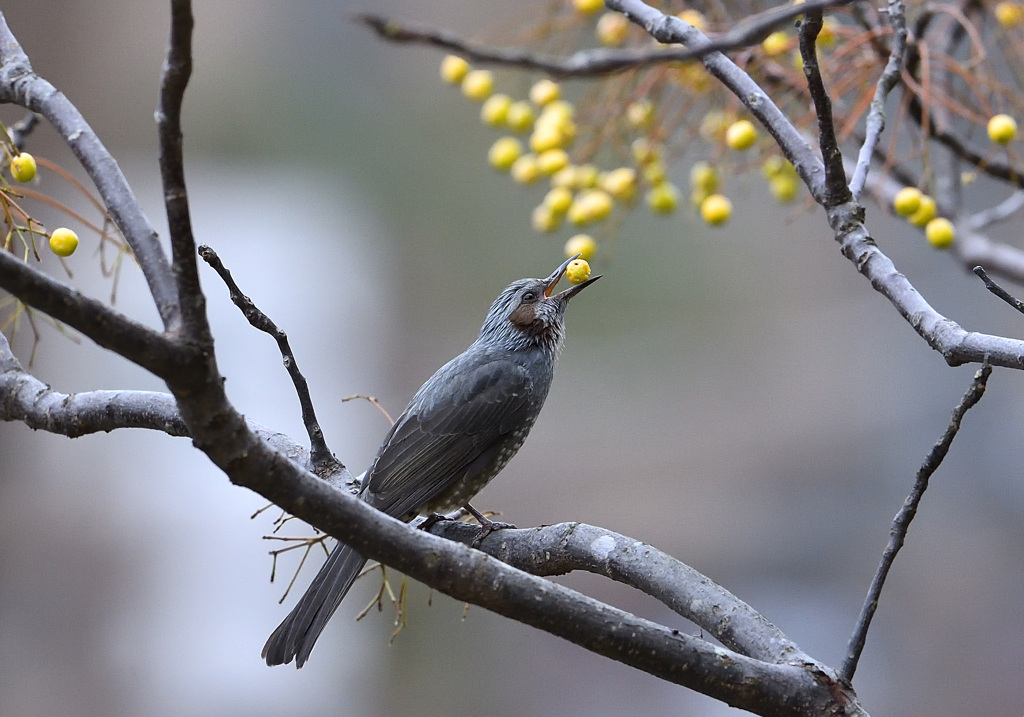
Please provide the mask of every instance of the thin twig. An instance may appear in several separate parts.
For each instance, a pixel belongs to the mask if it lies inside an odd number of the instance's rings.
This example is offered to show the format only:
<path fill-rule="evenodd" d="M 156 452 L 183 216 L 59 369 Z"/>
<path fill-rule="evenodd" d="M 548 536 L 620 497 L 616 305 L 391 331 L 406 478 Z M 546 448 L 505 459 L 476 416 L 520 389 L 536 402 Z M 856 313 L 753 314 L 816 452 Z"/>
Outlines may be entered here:
<path fill-rule="evenodd" d="M 886 65 L 876 84 L 875 92 L 866 121 L 865 137 L 860 149 L 856 167 L 849 188 L 858 201 L 866 181 L 871 159 L 880 136 L 885 127 L 885 102 L 890 93 L 899 81 L 907 39 L 907 33 L 904 4 L 902 0 L 889 0 L 889 21 L 893 32 L 889 57 Z"/>
<path fill-rule="evenodd" d="M 1010 305 L 1018 311 L 1024 314 L 1024 304 L 998 285 L 992 280 L 981 266 L 976 266 L 972 271 L 982 280 L 989 291 Z"/>
<path fill-rule="evenodd" d="M 29 112 L 24 118 L 11 125 L 8 131 L 12 143 L 19 152 L 24 150 L 27 137 L 37 125 L 40 117 L 34 112 Z"/>
<path fill-rule="evenodd" d="M 622 49 L 600 48 L 579 51 L 569 56 L 559 56 L 516 48 L 499 48 L 466 40 L 451 32 L 424 25 L 402 23 L 374 14 L 354 14 L 352 20 L 373 29 L 381 38 L 394 42 L 424 44 L 447 49 L 475 62 L 539 70 L 556 77 L 592 77 L 673 62 L 699 59 L 713 52 L 725 52 L 758 44 L 772 31 L 807 11 L 846 5 L 854 0 L 811 0 L 801 5 L 788 5 L 771 9 L 736 22 L 727 32 L 714 35 L 709 42 L 693 48 L 638 48 Z"/>
<path fill-rule="evenodd" d="M 268 334 L 275 339 L 281 354 L 283 363 L 293 383 L 300 405 L 302 418 L 310 443 L 311 462 L 315 473 L 322 476 L 347 471 L 344 465 L 334 457 L 328 446 L 316 416 L 307 381 L 299 369 L 286 332 L 281 329 L 242 292 L 230 273 L 214 250 L 206 245 L 201 245 L 198 250 L 201 257 L 218 275 L 228 288 L 231 301 L 236 305 L 250 324 L 255 328 Z"/>
<path fill-rule="evenodd" d="M 917 474 L 913 488 L 895 517 L 890 532 L 890 537 L 870 586 L 859 616 L 848 644 L 846 657 L 838 673 L 839 678 L 849 684 L 852 679 L 865 643 L 868 630 L 878 605 L 878 601 L 885 581 L 896 555 L 903 546 L 910 524 L 914 518 L 930 478 L 943 461 L 967 411 L 979 402 L 983 395 L 993 367 L 986 362 L 975 374 L 970 386 L 953 411 L 952 416 L 943 434 L 929 452 Z"/>

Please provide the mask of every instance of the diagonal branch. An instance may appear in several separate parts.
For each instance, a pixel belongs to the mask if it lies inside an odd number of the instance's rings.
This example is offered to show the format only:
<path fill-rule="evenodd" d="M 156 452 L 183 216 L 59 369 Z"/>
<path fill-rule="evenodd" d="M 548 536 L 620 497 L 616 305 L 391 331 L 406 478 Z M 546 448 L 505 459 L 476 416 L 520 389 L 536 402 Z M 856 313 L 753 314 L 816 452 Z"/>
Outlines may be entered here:
<path fill-rule="evenodd" d="M 850 190 L 854 197 L 858 201 L 865 184 L 870 166 L 870 162 L 881 134 L 885 127 L 885 102 L 892 90 L 899 81 L 907 40 L 907 30 L 903 0 L 889 0 L 889 21 L 893 32 L 889 57 L 881 75 L 876 84 L 875 92 L 866 121 L 865 136 L 860 149 L 856 166 L 850 185 Z"/>
<path fill-rule="evenodd" d="M 185 365 L 191 353 L 188 349 L 146 326 L 133 321 L 105 304 L 82 294 L 26 264 L 8 252 L 0 251 L 0 286 L 23 301 L 84 334 L 100 346 L 115 352 L 163 378 Z"/>
<path fill-rule="evenodd" d="M 975 375 L 969 388 L 953 411 L 952 416 L 943 434 L 929 452 L 917 474 L 914 486 L 893 521 L 889 540 L 872 581 L 847 648 L 847 653 L 839 672 L 840 678 L 847 683 L 851 682 L 858 664 L 883 586 L 897 554 L 903 545 L 910 525 L 916 514 L 931 477 L 943 461 L 967 411 L 979 402 L 983 397 L 992 368 L 986 363 Z"/>
<path fill-rule="evenodd" d="M 199 255 L 211 266 L 228 288 L 231 301 L 238 307 L 252 326 L 272 336 L 277 343 L 285 366 L 298 396 L 303 421 L 310 443 L 310 450 L 314 471 L 319 475 L 342 473 L 346 478 L 350 477 L 346 468 L 331 452 L 318 422 L 306 379 L 299 369 L 298 364 L 285 331 L 281 329 L 242 292 L 217 254 L 211 247 L 204 245 L 199 247 Z"/>
<path fill-rule="evenodd" d="M 34 73 L 28 58 L 6 24 L 4 16 L 0 12 L 0 102 L 10 102 L 39 113 L 46 118 L 68 145 L 94 184 L 110 216 L 130 246 L 141 267 L 165 328 L 174 329 L 179 319 L 177 293 L 167 259 L 158 241 L 157 233 L 142 211 L 120 168 L 74 105 L 51 84 Z"/>
<path fill-rule="evenodd" d="M 849 4 L 854 0 L 811 0 L 801 5 L 785 5 L 743 18 L 725 32 L 714 35 L 698 48 L 634 48 L 624 49 L 598 48 L 578 51 L 569 56 L 559 56 L 517 48 L 499 48 L 466 40 L 451 32 L 422 24 L 400 23 L 392 19 L 370 13 L 352 15 L 353 21 L 369 27 L 383 39 L 394 42 L 430 45 L 451 51 L 475 62 L 543 71 L 557 78 L 592 77 L 680 61 L 699 59 L 712 52 L 723 52 L 748 47 L 762 41 L 770 32 L 810 9 L 836 7 Z"/>

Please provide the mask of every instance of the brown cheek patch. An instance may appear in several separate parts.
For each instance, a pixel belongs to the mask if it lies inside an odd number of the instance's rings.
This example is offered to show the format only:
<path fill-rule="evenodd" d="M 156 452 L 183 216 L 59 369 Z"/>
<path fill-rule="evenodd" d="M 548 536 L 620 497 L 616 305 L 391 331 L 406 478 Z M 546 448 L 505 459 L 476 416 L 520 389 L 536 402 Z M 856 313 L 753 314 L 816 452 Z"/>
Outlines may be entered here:
<path fill-rule="evenodd" d="M 536 317 L 535 307 L 527 304 L 522 304 L 510 314 L 509 319 L 514 325 L 521 327 L 527 327 L 535 321 Z"/>

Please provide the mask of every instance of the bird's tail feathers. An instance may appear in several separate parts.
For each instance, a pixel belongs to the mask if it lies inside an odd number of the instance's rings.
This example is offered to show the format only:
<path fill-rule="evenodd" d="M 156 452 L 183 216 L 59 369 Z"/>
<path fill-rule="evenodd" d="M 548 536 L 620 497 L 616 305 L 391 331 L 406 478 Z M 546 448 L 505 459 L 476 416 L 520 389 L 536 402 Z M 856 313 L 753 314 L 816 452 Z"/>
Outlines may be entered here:
<path fill-rule="evenodd" d="M 270 636 L 263 649 L 262 655 L 269 666 L 289 663 L 295 658 L 297 668 L 301 668 L 307 659 L 320 634 L 350 588 L 367 560 L 345 544 L 338 544 L 335 548 L 295 607 Z"/>

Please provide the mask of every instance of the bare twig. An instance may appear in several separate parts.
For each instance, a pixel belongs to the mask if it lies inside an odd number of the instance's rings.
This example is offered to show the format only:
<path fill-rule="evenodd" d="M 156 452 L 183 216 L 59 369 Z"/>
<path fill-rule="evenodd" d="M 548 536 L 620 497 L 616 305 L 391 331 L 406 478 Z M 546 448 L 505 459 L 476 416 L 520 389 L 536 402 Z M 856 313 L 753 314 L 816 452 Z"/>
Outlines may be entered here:
<path fill-rule="evenodd" d="M 992 293 L 1020 312 L 1024 314 L 1024 304 L 1006 291 L 992 280 L 981 266 L 976 266 L 973 271 L 984 283 L 987 289 Z"/>
<path fill-rule="evenodd" d="M 865 136 L 860 149 L 856 166 L 850 185 L 850 189 L 854 197 L 858 201 L 865 184 L 870 165 L 870 161 L 881 134 L 885 127 L 885 102 L 890 93 L 899 81 L 907 39 L 905 12 L 903 0 L 889 0 L 889 22 L 893 32 L 889 57 L 885 67 L 876 84 L 875 92 L 866 121 Z"/>
<path fill-rule="evenodd" d="M 852 0 L 811 0 L 799 6 L 786 5 L 744 18 L 736 23 L 726 32 L 714 35 L 699 47 L 685 48 L 647 48 L 625 49 L 599 48 L 579 51 L 567 57 L 514 48 L 498 48 L 466 40 L 451 32 L 428 26 L 400 22 L 374 14 L 355 14 L 353 20 L 372 29 L 382 38 L 393 42 L 424 44 L 449 50 L 478 63 L 502 65 L 542 71 L 559 78 L 576 77 L 591 77 L 675 62 L 699 59 L 713 52 L 724 52 L 747 47 L 760 42 L 772 31 L 807 11 L 851 4 Z"/>
<path fill-rule="evenodd" d="M 239 308 L 245 318 L 253 327 L 270 335 L 276 341 L 281 354 L 283 363 L 291 379 L 299 401 L 303 422 L 310 442 L 311 458 L 315 472 L 319 475 L 332 475 L 343 472 L 348 473 L 344 465 L 334 457 L 328 446 L 316 416 L 307 381 L 299 368 L 285 331 L 281 329 L 243 293 L 215 251 L 209 246 L 201 245 L 198 250 L 200 257 L 212 267 L 228 288 L 231 301 Z"/>
<path fill-rule="evenodd" d="M 970 386 L 953 411 L 952 416 L 943 434 L 929 452 L 917 474 L 913 488 L 894 519 L 890 532 L 890 537 L 870 586 L 852 635 L 848 644 L 846 657 L 839 671 L 839 678 L 848 683 L 852 681 L 883 586 L 895 558 L 904 543 L 910 524 L 914 518 L 931 476 L 938 468 L 946 456 L 953 440 L 959 431 L 962 419 L 968 410 L 978 403 L 984 394 L 992 368 L 986 363 L 975 374 Z"/>

